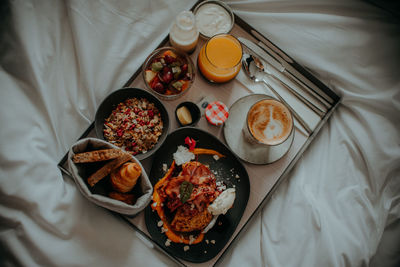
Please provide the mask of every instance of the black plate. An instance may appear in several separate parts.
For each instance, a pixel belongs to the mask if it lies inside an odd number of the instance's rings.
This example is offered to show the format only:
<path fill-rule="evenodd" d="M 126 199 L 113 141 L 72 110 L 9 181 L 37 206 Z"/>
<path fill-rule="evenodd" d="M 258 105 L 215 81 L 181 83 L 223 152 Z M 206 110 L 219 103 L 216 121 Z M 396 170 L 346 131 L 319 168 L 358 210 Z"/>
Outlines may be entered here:
<path fill-rule="evenodd" d="M 126 99 L 135 97 L 139 98 L 143 97 L 155 104 L 155 106 L 159 109 L 163 123 L 163 132 L 158 141 L 156 145 L 150 150 L 143 154 L 138 154 L 134 156 L 139 160 L 142 160 L 152 155 L 162 144 L 165 140 L 167 136 L 169 129 L 169 118 L 168 113 L 165 107 L 162 103 L 156 96 L 149 92 L 143 89 L 135 88 L 124 88 L 115 91 L 106 97 L 100 105 L 96 112 L 94 125 L 96 134 L 98 138 L 105 140 L 103 133 L 103 127 L 105 119 L 109 117 L 111 113 L 116 107 L 120 103 L 126 100 Z"/>
<path fill-rule="evenodd" d="M 145 219 L 147 228 L 152 238 L 156 242 L 169 253 L 184 260 L 198 263 L 205 262 L 215 257 L 224 247 L 234 232 L 242 216 L 248 201 L 250 190 L 249 178 L 245 168 L 236 156 L 220 141 L 215 137 L 205 131 L 195 128 L 189 127 L 185 127 L 172 132 L 155 155 L 149 178 L 153 186 L 165 175 L 162 165 L 167 164 L 169 168 L 173 160 L 173 153 L 176 152 L 178 145 L 184 145 L 184 140 L 188 136 L 197 141 L 196 147 L 213 149 L 227 156 L 216 161 L 211 155 L 199 155 L 198 161 L 209 166 L 212 171 L 217 172 L 215 175 L 218 181 L 223 181 L 227 186 L 227 188 L 235 187 L 236 191 L 236 198 L 233 207 L 224 215 L 220 215 L 215 226 L 206 233 L 203 241 L 195 245 L 189 245 L 190 249 L 184 252 L 184 244 L 180 244 L 172 243 L 168 246 L 165 245 L 167 238 L 165 234 L 161 233 L 161 229 L 157 224 L 160 220 L 157 213 L 152 211 L 150 206 L 146 207 L 145 212 Z M 235 178 L 237 174 L 239 178 Z M 206 239 L 209 241 L 207 245 Z"/>

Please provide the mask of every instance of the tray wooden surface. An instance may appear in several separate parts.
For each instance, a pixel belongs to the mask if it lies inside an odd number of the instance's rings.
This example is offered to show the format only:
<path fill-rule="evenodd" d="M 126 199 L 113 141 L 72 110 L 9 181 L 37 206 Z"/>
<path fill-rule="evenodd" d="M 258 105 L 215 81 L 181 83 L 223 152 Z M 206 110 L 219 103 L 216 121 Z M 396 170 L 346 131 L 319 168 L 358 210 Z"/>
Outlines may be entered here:
<path fill-rule="evenodd" d="M 244 162 L 250 181 L 250 195 L 246 209 L 236 229 L 223 249 L 211 260 L 201 263 L 195 263 L 184 261 L 167 252 L 164 245 L 153 241 L 147 229 L 143 212 L 133 218 L 115 214 L 127 222 L 136 232 L 139 238 L 147 245 L 163 252 L 178 264 L 185 266 L 211 266 L 216 265 L 229 247 L 249 222 L 268 201 L 279 184 L 287 178 L 290 171 L 340 103 L 340 97 L 304 68 L 294 61 L 294 68 L 323 92 L 332 98 L 333 103 L 322 118 L 314 121 L 314 132 L 309 137 L 297 128 L 292 146 L 284 157 L 274 163 L 266 165 L 256 165 Z M 212 84 L 205 80 L 196 68 L 195 81 L 190 91 L 181 98 L 171 101 L 163 101 L 168 111 L 171 123 L 170 132 L 179 127 L 174 114 L 175 107 L 180 103 L 186 101 L 198 102 L 204 97 L 222 101 L 229 107 L 240 98 L 252 93 L 265 93 L 265 89 L 262 84 L 255 84 L 246 77 L 242 70 L 234 80 L 223 84 Z M 244 37 L 258 43 L 257 37 L 259 33 L 235 14 L 235 25 L 230 33 L 236 37 Z M 209 125 L 203 115 L 197 127 L 210 133 L 226 144 L 223 133 L 223 127 Z M 145 88 L 144 82 L 141 75 L 141 66 L 126 83 L 125 87 Z M 66 164 L 67 155 L 65 155 L 58 165 L 63 173 L 71 177 Z M 89 137 L 95 137 L 93 122 L 84 132 L 80 138 Z M 205 40 L 200 39 L 196 49 L 191 56 L 195 63 L 199 52 Z M 146 171 L 150 173 L 153 157 L 141 161 Z M 168 46 L 168 36 L 157 47 Z"/>

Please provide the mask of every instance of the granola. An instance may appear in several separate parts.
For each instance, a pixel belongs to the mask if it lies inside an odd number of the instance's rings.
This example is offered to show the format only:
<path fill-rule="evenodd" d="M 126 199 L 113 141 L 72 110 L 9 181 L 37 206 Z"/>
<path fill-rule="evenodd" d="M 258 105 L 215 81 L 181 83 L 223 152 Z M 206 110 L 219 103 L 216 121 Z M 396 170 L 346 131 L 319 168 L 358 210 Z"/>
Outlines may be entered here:
<path fill-rule="evenodd" d="M 163 129 L 163 122 L 159 111 L 155 104 L 144 98 L 130 98 L 118 104 L 109 117 L 105 120 L 103 132 L 106 140 L 115 145 L 124 149 L 134 155 L 141 153 L 145 153 L 152 148 L 158 141 Z"/>

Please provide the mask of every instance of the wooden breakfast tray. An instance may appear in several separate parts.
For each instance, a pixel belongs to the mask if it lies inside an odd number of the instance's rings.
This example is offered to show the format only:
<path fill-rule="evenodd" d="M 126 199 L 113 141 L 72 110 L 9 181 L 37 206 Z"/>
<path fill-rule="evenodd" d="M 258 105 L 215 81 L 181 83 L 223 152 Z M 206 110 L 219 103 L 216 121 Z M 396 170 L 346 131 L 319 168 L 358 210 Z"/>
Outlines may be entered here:
<path fill-rule="evenodd" d="M 195 263 L 184 261 L 168 253 L 162 245 L 158 244 L 152 239 L 147 230 L 143 212 L 133 218 L 115 214 L 127 222 L 131 227 L 135 229 L 138 237 L 148 246 L 162 251 L 176 263 L 183 266 L 213 266 L 217 264 L 230 246 L 249 222 L 268 201 L 273 193 L 282 181 L 287 178 L 290 171 L 338 106 L 341 98 L 304 68 L 294 61 L 291 65 L 294 70 L 302 75 L 306 83 L 312 84 L 332 99 L 331 107 L 327 109 L 325 115 L 320 119 L 311 118 L 314 130 L 310 137 L 297 128 L 292 145 L 287 154 L 282 158 L 274 163 L 267 165 L 257 165 L 243 162 L 250 178 L 250 195 L 246 209 L 233 235 L 217 256 L 206 262 L 200 263 Z M 229 107 L 239 99 L 252 93 L 265 93 L 265 87 L 261 84 L 256 84 L 248 79 L 241 70 L 237 77 L 233 81 L 223 84 L 211 84 L 202 77 L 197 69 L 194 85 L 187 94 L 175 101 L 163 101 L 168 111 L 171 122 L 171 130 L 177 129 L 178 125 L 175 119 L 174 111 L 176 106 L 183 101 L 197 102 L 204 97 L 222 101 Z M 261 38 L 259 33 L 235 14 L 235 26 L 230 33 L 236 37 L 244 37 L 253 41 L 258 42 L 256 37 Z M 223 132 L 223 127 L 209 125 L 203 115 L 197 127 L 212 134 L 226 144 Z M 125 87 L 145 88 L 140 67 L 126 83 Z M 67 153 L 58 165 L 62 172 L 68 176 L 72 177 L 67 168 Z M 93 122 L 85 131 L 80 138 L 89 137 L 95 137 Z M 145 171 L 150 174 L 153 156 L 142 161 Z M 197 61 L 198 52 L 205 41 L 200 39 L 195 52 L 191 55 L 193 62 Z M 304 111 L 300 105 L 294 99 L 286 101 L 291 105 L 299 107 L 298 111 Z M 157 46 L 160 47 L 168 45 L 168 36 Z M 287 57 L 279 48 L 275 47 L 277 53 Z M 262 36 L 268 42 L 273 45 L 268 39 Z M 283 97 L 286 93 L 281 91 Z"/>

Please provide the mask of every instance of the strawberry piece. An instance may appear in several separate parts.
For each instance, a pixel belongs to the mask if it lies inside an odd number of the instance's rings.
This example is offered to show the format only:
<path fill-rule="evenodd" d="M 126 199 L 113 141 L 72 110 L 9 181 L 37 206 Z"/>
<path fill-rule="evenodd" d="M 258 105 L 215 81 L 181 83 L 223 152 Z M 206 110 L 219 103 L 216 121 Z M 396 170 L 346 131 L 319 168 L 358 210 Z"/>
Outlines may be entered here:
<path fill-rule="evenodd" d="M 186 137 L 185 140 L 185 144 L 189 147 L 189 151 L 193 151 L 196 145 L 196 141 L 192 138 L 190 137 Z"/>
<path fill-rule="evenodd" d="M 160 82 L 160 80 L 158 76 L 155 76 L 149 85 L 150 85 L 151 88 L 154 89 L 155 85 Z"/>

